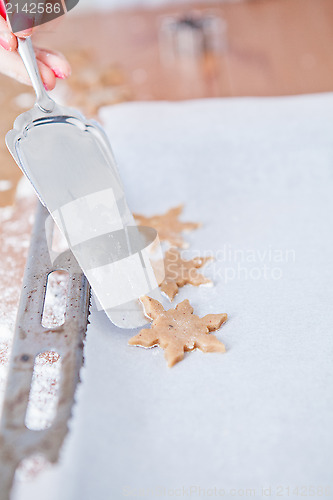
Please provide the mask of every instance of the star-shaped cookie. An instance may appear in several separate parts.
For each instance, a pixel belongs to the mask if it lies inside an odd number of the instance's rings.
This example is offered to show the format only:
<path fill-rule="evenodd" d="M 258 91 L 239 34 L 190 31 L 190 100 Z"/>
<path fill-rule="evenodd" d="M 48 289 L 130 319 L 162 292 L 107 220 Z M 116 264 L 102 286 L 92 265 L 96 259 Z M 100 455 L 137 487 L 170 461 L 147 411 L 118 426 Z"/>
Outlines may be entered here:
<path fill-rule="evenodd" d="M 162 283 L 160 285 L 161 291 L 172 301 L 177 293 L 178 293 L 179 287 L 183 287 L 186 283 L 195 286 L 212 284 L 213 282 L 198 272 L 197 269 L 203 267 L 208 262 L 212 260 L 212 257 L 206 257 L 202 258 L 198 257 L 190 260 L 184 260 L 181 256 L 180 252 L 176 248 L 172 248 L 166 251 L 164 262 L 164 268 L 165 276 Z"/>
<path fill-rule="evenodd" d="M 160 241 L 168 241 L 171 246 L 183 248 L 187 246 L 180 234 L 184 231 L 190 231 L 198 228 L 201 225 L 197 223 L 179 221 L 179 217 L 183 210 L 183 205 L 171 209 L 164 214 L 150 217 L 146 217 L 135 213 L 134 216 L 138 225 L 152 227 L 157 231 Z"/>
<path fill-rule="evenodd" d="M 151 328 L 141 330 L 139 334 L 133 337 L 129 341 L 129 345 L 138 346 L 149 348 L 158 345 L 164 349 L 167 362 L 169 367 L 171 367 L 184 358 L 184 352 L 198 348 L 204 352 L 225 352 L 225 345 L 208 332 L 217 331 L 227 319 L 227 314 L 209 314 L 202 318 L 193 314 L 193 309 L 188 300 L 181 302 L 176 308 L 166 311 L 158 301 L 146 296 L 140 299 L 144 307 L 146 316 L 152 320 Z"/>

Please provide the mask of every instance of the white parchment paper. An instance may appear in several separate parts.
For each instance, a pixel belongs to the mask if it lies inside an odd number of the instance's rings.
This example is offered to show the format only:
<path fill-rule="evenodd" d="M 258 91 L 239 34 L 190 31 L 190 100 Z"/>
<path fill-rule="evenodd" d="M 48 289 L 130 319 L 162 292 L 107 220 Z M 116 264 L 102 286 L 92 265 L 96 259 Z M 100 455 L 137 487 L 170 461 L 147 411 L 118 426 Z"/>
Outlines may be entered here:
<path fill-rule="evenodd" d="M 103 110 L 101 114 L 119 163 L 131 210 L 146 214 L 160 213 L 180 203 L 185 203 L 183 220 L 202 221 L 203 228 L 186 236 L 191 248 L 184 255 L 212 252 L 218 260 L 205 268 L 205 274 L 214 280 L 215 288 L 183 287 L 174 303 L 189 297 L 198 315 L 228 312 L 229 320 L 216 335 L 227 347 L 227 354 L 190 353 L 172 369 L 168 369 L 160 349 L 148 350 L 127 346 L 128 339 L 135 333 L 114 328 L 103 313 L 93 310 L 85 351 L 86 359 L 70 434 L 64 447 L 60 464 L 43 472 L 33 483 L 17 485 L 15 498 L 45 499 L 74 500 L 137 498 L 218 498 L 279 497 L 299 498 L 302 486 L 307 492 L 332 487 L 333 352 L 333 94 L 289 98 L 213 100 L 171 104 L 161 103 L 124 104 Z M 333 489 L 322 498 L 333 498 Z"/>

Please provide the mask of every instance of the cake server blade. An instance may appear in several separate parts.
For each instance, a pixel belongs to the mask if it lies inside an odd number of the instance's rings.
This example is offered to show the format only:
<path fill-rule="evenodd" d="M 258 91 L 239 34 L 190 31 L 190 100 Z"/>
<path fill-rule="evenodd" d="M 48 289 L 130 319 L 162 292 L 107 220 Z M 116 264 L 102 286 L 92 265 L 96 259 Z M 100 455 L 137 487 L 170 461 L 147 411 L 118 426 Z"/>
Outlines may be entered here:
<path fill-rule="evenodd" d="M 37 98 L 34 108 L 19 116 L 14 123 L 14 127 L 6 136 L 7 146 L 18 165 L 31 182 L 41 202 L 47 208 L 65 237 L 70 248 L 87 278 L 95 295 L 97 306 L 105 311 L 113 323 L 122 328 L 136 328 L 147 323 L 138 298 L 144 295 L 159 296 L 159 288 L 150 259 L 155 258 L 159 247 L 157 233 L 151 228 L 138 229 L 126 201 L 122 184 L 108 138 L 97 122 L 88 120 L 78 111 L 56 104 L 45 91 L 39 72 L 31 39 L 19 39 L 19 51 L 31 79 Z M 151 248 L 155 249 L 155 255 L 151 253 Z"/>

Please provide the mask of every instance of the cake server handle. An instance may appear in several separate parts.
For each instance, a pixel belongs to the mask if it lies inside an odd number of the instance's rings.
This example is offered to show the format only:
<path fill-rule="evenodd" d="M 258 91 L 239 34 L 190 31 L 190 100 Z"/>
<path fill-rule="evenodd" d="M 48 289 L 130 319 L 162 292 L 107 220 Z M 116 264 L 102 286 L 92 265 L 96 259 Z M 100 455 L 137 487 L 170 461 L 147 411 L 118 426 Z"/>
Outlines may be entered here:
<path fill-rule="evenodd" d="M 37 100 L 36 101 L 37 106 L 44 112 L 48 113 L 52 112 L 55 106 L 55 102 L 50 98 L 45 89 L 42 80 L 39 70 L 32 42 L 30 37 L 25 38 L 18 38 L 18 51 L 22 59 L 27 71 L 35 91 Z"/>

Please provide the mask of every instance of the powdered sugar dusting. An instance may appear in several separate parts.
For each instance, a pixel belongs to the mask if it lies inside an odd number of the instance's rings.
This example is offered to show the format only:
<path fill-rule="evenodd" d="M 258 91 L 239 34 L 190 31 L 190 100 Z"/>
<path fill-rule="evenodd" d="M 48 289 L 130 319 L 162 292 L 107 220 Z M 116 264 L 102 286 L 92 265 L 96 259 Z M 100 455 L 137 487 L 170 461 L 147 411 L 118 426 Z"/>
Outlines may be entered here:
<path fill-rule="evenodd" d="M 24 178 L 20 183 L 19 194 L 14 205 L 0 208 L 0 284 L 1 290 L 0 313 L 0 405 L 2 401 L 7 371 L 8 362 L 18 306 L 27 253 L 29 245 L 36 201 L 34 194 L 30 190 L 25 188 L 24 185 L 27 181 Z"/>

